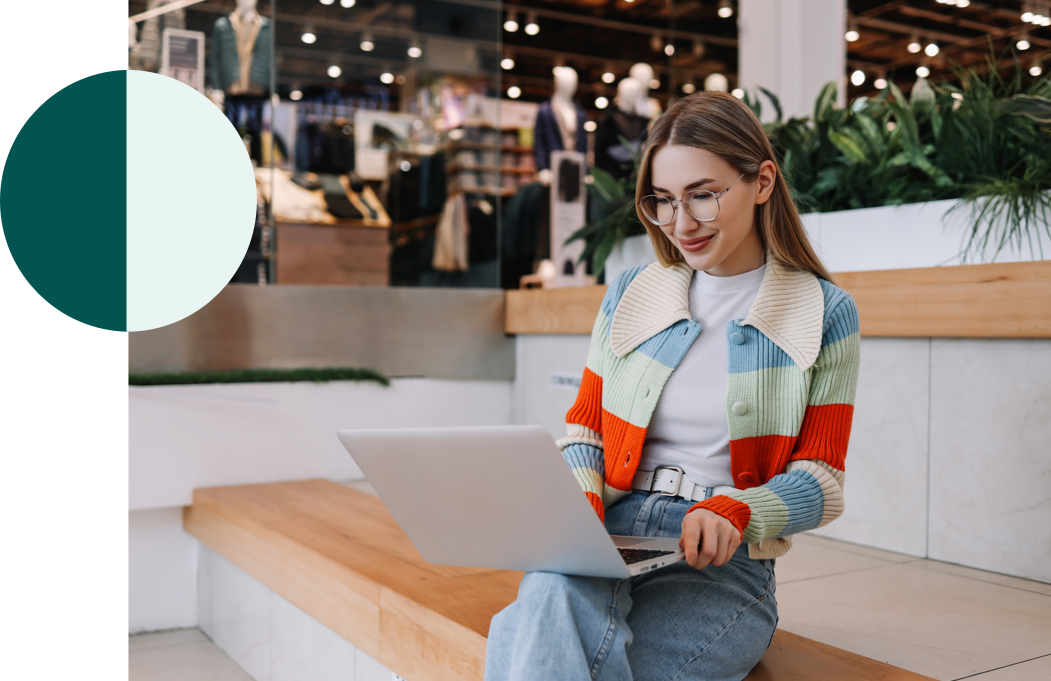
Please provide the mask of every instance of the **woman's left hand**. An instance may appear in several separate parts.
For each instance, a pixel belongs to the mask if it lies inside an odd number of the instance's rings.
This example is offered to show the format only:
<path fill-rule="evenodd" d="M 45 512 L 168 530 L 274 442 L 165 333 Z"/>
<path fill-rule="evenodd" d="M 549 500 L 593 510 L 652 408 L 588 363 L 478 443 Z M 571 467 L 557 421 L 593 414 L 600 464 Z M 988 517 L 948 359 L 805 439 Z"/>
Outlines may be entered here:
<path fill-rule="evenodd" d="M 729 562 L 742 541 L 741 535 L 737 528 L 725 518 L 711 511 L 701 508 L 688 513 L 683 520 L 679 547 L 685 551 L 687 563 L 700 571 L 710 564 L 717 567 Z"/>

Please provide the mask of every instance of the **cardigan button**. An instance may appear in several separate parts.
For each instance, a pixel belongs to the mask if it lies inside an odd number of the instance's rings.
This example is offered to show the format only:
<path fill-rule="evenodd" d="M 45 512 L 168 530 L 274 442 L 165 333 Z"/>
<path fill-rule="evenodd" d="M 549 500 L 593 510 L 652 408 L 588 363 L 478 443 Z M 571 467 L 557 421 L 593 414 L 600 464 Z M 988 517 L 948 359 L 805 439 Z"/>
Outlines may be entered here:
<path fill-rule="evenodd" d="M 749 409 L 748 405 L 742 402 L 737 402 L 732 405 L 731 410 L 734 415 L 739 416 L 743 416 L 748 413 Z"/>
<path fill-rule="evenodd" d="M 735 332 L 730 335 L 730 340 L 733 344 L 740 345 L 745 343 L 745 335 L 739 332 Z"/>
<path fill-rule="evenodd" d="M 738 476 L 741 483 L 748 484 L 752 484 L 755 479 L 754 475 L 748 471 L 744 471 Z"/>

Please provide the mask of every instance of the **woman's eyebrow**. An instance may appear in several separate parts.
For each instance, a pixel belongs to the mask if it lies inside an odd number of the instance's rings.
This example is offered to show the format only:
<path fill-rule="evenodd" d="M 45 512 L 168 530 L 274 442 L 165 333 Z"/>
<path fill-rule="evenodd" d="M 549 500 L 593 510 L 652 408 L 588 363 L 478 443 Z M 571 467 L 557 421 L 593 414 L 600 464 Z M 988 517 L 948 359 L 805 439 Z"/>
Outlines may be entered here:
<path fill-rule="evenodd" d="M 709 178 L 699 180 L 695 181 L 684 187 L 684 191 L 688 191 L 692 189 L 697 188 L 710 183 L 716 182 L 716 180 Z M 655 186 L 651 185 L 652 191 L 671 194 L 671 191 Z"/>

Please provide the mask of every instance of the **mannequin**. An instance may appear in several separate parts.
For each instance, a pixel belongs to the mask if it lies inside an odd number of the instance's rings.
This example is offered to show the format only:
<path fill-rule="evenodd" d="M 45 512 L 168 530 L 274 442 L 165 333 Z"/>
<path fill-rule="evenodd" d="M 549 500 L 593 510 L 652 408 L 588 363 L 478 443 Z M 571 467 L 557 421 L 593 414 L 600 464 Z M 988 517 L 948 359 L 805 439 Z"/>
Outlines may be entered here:
<path fill-rule="evenodd" d="M 259 14 L 256 8 L 257 0 L 237 0 L 236 9 L 228 15 L 219 17 L 213 26 L 209 59 L 208 82 L 211 87 L 224 93 L 222 98 L 224 113 L 242 136 L 249 148 L 250 157 L 261 164 L 262 157 L 263 111 L 270 85 L 271 27 L 269 20 Z M 208 96 L 218 103 L 219 99 L 214 92 Z"/>
<path fill-rule="evenodd" d="M 581 105 L 573 99 L 578 83 L 577 71 L 569 67 L 557 67 L 554 78 L 554 94 L 552 99 L 541 104 L 537 116 L 534 133 L 534 151 L 539 180 L 546 184 L 550 184 L 550 155 L 553 150 L 575 150 L 585 154 L 587 150 L 587 134 L 583 127 L 586 119 L 586 115 Z"/>
<path fill-rule="evenodd" d="M 642 83 L 631 77 L 622 80 L 618 85 L 615 106 L 607 110 L 596 130 L 595 151 L 595 166 L 609 172 L 615 179 L 622 179 L 629 176 L 633 168 L 635 154 L 641 147 L 650 119 L 637 114 L 638 103 L 644 91 Z M 635 151 L 624 147 L 621 137 L 628 139 Z"/>
<path fill-rule="evenodd" d="M 268 92 L 270 80 L 271 26 L 269 20 L 258 13 L 256 9 L 257 0 L 237 0 L 237 7 L 230 15 L 219 17 L 213 26 L 209 77 L 211 85 L 225 91 L 226 95 L 245 95 L 262 96 Z"/>
<path fill-rule="evenodd" d="M 131 49 L 129 65 L 131 69 L 155 72 L 159 70 L 161 60 L 162 42 L 163 33 L 165 28 L 185 29 L 185 10 L 180 8 L 148 19 L 144 22 L 140 37 L 132 42 L 132 36 L 129 40 Z M 146 9 L 150 10 L 170 4 L 175 0 L 147 0 Z"/>
<path fill-rule="evenodd" d="M 637 101 L 636 114 L 645 118 L 654 119 L 660 116 L 662 108 L 658 100 L 649 96 L 654 75 L 654 70 L 650 65 L 643 63 L 637 63 L 630 68 L 629 75 L 641 84 L 643 89 Z"/>

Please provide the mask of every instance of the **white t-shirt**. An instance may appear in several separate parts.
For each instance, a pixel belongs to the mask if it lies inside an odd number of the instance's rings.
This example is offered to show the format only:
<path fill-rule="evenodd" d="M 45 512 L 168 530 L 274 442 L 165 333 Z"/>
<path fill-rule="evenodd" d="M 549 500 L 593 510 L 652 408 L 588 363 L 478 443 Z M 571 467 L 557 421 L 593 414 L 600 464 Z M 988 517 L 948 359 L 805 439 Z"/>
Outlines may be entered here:
<path fill-rule="evenodd" d="M 643 449 L 640 470 L 652 470 L 661 465 L 680 466 L 692 483 L 703 486 L 732 485 L 728 426 L 726 414 L 726 394 L 728 377 L 727 326 L 731 319 L 744 319 L 757 293 L 765 271 L 765 264 L 758 269 L 729 277 L 719 277 L 695 270 L 689 293 L 690 313 L 703 329 L 668 380 L 650 421 Z"/>

